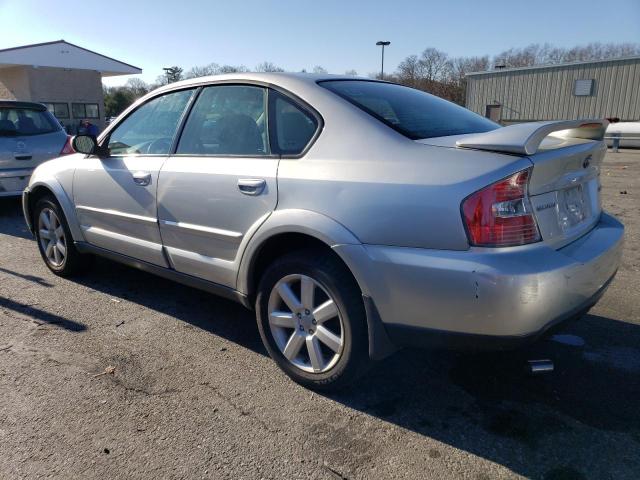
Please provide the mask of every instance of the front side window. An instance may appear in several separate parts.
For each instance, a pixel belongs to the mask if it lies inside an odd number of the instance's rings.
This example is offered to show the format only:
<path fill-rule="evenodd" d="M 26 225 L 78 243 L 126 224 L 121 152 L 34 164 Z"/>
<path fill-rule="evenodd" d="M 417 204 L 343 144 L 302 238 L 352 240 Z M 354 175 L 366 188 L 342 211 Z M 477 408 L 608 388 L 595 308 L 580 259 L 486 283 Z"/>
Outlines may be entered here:
<path fill-rule="evenodd" d="M 141 154 L 164 155 L 169 153 L 181 118 L 192 95 L 194 90 L 181 90 L 156 97 L 138 108 L 115 127 L 109 136 L 108 145 L 111 155 Z"/>
<path fill-rule="evenodd" d="M 36 135 L 50 133 L 60 130 L 62 128 L 51 114 L 45 110 L 41 110 L 26 108 L 12 108 L 0 108 L 0 137 L 7 137 L 25 135 Z"/>
<path fill-rule="evenodd" d="M 299 155 L 306 147 L 315 134 L 318 125 L 317 121 L 313 115 L 306 111 L 286 97 L 272 90 L 271 94 L 270 110 L 272 114 L 272 119 L 274 127 L 271 132 L 271 142 L 274 149 L 279 153 L 285 155 Z"/>
<path fill-rule="evenodd" d="M 335 93 L 412 140 L 435 137 L 485 132 L 499 128 L 499 125 L 467 109 L 438 97 L 419 90 L 391 83 L 361 80 L 335 80 L 319 82 L 319 85 Z"/>
<path fill-rule="evenodd" d="M 266 112 L 266 90 L 261 87 L 242 85 L 218 85 L 204 88 L 196 101 L 187 121 L 179 142 L 176 153 L 186 155 L 230 155 L 261 156 L 269 154 Z"/>

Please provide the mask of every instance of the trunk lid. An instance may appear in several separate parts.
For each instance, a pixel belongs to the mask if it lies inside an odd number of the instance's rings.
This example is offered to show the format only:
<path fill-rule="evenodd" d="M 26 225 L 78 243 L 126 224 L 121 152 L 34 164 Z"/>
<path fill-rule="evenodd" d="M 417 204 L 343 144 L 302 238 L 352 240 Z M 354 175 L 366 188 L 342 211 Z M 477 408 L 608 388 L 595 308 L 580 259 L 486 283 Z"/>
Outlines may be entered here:
<path fill-rule="evenodd" d="M 503 127 L 486 133 L 419 140 L 420 143 L 443 147 L 490 151 L 528 158 L 533 165 L 529 183 L 529 198 L 543 241 L 555 248 L 560 248 L 588 232 L 598 222 L 602 210 L 600 194 L 600 168 L 607 148 L 602 139 L 608 122 L 601 120 L 582 120 L 580 121 L 534 122 Z"/>
<path fill-rule="evenodd" d="M 556 248 L 560 248 L 591 230 L 598 221 L 602 210 L 601 202 L 600 171 L 606 148 L 604 142 L 575 139 L 558 139 L 551 137 L 545 140 L 536 154 L 528 157 L 534 165 L 529 184 L 529 196 L 543 240 Z"/>

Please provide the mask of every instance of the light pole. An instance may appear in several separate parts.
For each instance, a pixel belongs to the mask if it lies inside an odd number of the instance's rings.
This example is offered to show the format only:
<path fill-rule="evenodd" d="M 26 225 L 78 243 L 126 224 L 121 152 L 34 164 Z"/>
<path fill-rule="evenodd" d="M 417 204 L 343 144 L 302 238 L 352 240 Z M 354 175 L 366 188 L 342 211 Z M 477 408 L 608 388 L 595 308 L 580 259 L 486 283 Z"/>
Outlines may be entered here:
<path fill-rule="evenodd" d="M 169 79 L 170 71 L 173 69 L 170 67 L 164 67 L 161 69 L 165 71 L 165 75 L 167 79 L 167 84 L 170 84 Z"/>
<path fill-rule="evenodd" d="M 384 47 L 390 45 L 390 41 L 379 41 L 375 43 L 377 44 L 375 45 L 380 46 L 382 47 L 381 56 L 381 79 L 384 79 Z"/>

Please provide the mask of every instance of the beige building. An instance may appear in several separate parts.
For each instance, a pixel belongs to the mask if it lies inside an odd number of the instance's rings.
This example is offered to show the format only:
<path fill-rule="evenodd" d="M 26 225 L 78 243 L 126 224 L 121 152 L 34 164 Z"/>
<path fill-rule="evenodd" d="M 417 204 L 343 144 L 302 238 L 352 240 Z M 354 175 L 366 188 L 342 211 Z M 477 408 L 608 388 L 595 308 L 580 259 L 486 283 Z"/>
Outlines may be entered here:
<path fill-rule="evenodd" d="M 468 74 L 466 106 L 471 110 L 505 124 L 528 121 L 592 118 L 618 118 L 623 121 L 640 121 L 640 56 L 607 60 L 493 70 Z"/>
<path fill-rule="evenodd" d="M 102 77 L 107 76 L 138 74 L 143 71 L 139 68 L 69 43 L 63 40 L 51 42 L 17 47 L 0 50 L 0 99 L 30 101 L 44 103 L 66 128 L 70 133 L 74 133 L 81 120 L 87 119 L 102 129 L 105 125 L 105 115 L 102 85 Z"/>

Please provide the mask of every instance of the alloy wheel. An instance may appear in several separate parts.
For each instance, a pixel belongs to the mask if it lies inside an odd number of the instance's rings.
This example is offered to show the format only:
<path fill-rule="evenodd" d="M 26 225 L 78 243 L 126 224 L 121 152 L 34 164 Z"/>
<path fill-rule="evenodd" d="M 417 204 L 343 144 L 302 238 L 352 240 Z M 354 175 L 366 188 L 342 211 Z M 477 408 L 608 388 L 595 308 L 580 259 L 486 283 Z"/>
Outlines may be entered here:
<path fill-rule="evenodd" d="M 64 229 L 57 215 L 53 209 L 47 207 L 42 209 L 38 218 L 38 236 L 41 247 L 47 260 L 52 266 L 57 267 L 62 266 L 65 260 L 67 252 L 67 244 Z"/>
<path fill-rule="evenodd" d="M 344 325 L 342 316 L 334 300 L 328 292 L 319 282 L 308 276 L 300 274 L 292 274 L 284 277 L 275 284 L 270 294 L 268 306 L 269 325 L 271 333 L 280 351 L 289 362 L 305 372 L 322 373 L 331 369 L 338 361 L 343 352 L 344 342 Z"/>

